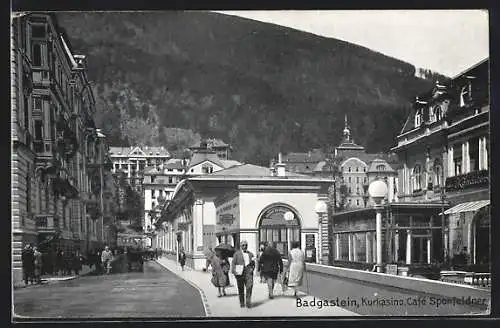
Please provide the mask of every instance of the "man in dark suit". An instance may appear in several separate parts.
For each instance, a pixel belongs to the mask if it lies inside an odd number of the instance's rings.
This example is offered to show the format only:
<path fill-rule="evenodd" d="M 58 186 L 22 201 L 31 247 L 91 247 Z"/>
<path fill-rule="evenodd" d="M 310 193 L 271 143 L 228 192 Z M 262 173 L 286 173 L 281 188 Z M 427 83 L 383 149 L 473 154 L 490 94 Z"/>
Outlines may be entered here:
<path fill-rule="evenodd" d="M 273 292 L 275 283 L 277 279 L 279 273 L 283 273 L 283 264 L 281 254 L 277 251 L 275 242 L 271 245 L 273 246 L 267 245 L 259 259 L 259 269 L 260 267 L 262 277 L 266 279 L 268 287 L 269 298 L 272 299 L 274 298 Z"/>
<path fill-rule="evenodd" d="M 240 243 L 240 248 L 234 253 L 232 263 L 232 272 L 235 276 L 237 281 L 238 291 L 239 295 L 240 307 L 245 307 L 245 299 L 247 308 L 251 308 L 251 298 L 253 286 L 253 274 L 255 267 L 254 255 L 248 249 L 248 244 L 245 240 Z"/>

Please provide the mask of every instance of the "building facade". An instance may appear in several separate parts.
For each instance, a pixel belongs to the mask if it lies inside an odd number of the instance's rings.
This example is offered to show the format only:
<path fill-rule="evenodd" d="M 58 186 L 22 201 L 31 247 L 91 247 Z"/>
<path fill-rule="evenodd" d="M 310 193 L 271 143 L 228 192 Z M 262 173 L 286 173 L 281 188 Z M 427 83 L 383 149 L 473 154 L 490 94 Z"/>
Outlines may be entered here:
<path fill-rule="evenodd" d="M 397 138 L 398 144 L 394 149 L 400 155 L 403 165 L 399 172 L 400 180 L 401 200 L 411 202 L 428 202 L 444 200 L 452 207 L 441 214 L 445 230 L 444 255 L 451 260 L 465 249 L 470 264 L 489 264 L 490 257 L 489 176 L 490 158 L 489 137 L 489 60 L 486 59 L 456 76 L 446 83 L 437 83 L 434 88 L 416 98 L 413 111 L 408 118 L 400 134 Z"/>
<path fill-rule="evenodd" d="M 178 184 L 171 200 L 162 208 L 161 221 L 165 222 L 164 227 L 159 233 L 159 238 L 164 240 L 164 250 L 174 258 L 181 247 L 187 254 L 187 265 L 199 271 L 205 266 L 204 250 L 224 242 L 238 247 L 241 240 L 248 241 L 250 251 L 256 254 L 259 244 L 263 242 L 276 242 L 279 251 L 286 256 L 291 241 L 299 241 L 309 259 L 315 261 L 319 256 L 320 241 L 319 230 L 320 223 L 314 209 L 318 200 L 324 199 L 331 180 L 284 172 L 284 165 L 275 172 L 268 168 L 247 164 L 241 164 L 209 174 L 189 177 Z M 285 220 L 285 215 L 288 211 L 294 215 L 290 221 Z"/>
<path fill-rule="evenodd" d="M 126 174 L 128 182 L 139 190 L 142 183 L 143 175 L 144 170 L 148 167 L 153 167 L 158 168 L 165 163 L 171 158 L 170 154 L 163 146 L 159 147 L 149 146 L 131 146 L 129 147 L 110 147 L 109 153 L 113 166 L 112 171 L 115 175 L 119 171 L 123 172 Z"/>
<path fill-rule="evenodd" d="M 101 233 L 103 220 L 89 218 L 88 200 L 97 197 L 92 192 L 94 182 L 86 163 L 98 161 L 100 145 L 103 141 L 94 124 L 95 102 L 87 77 L 87 64 L 85 56 L 73 54 L 68 39 L 53 14 L 36 13 L 30 14 L 14 14 L 11 20 L 11 93 L 12 97 L 11 120 L 12 152 L 12 226 L 13 278 L 15 283 L 22 277 L 21 250 L 26 244 L 38 244 L 45 253 L 61 249 L 70 252 L 76 249 L 85 250 L 89 243 L 96 245 L 103 242 Z"/>

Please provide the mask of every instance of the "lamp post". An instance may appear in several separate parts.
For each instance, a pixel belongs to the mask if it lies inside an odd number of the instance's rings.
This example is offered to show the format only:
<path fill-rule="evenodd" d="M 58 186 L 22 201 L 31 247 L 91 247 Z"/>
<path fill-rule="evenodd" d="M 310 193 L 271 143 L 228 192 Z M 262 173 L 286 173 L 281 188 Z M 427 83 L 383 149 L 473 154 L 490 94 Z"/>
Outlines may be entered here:
<path fill-rule="evenodd" d="M 322 232 L 323 218 L 324 215 L 327 211 L 327 205 L 324 201 L 320 200 L 316 203 L 315 210 L 316 214 L 317 212 L 319 225 L 318 244 L 318 260 L 321 265 L 323 262 L 323 253 L 322 240 L 323 230 Z"/>
<path fill-rule="evenodd" d="M 287 255 L 288 255 L 291 249 L 290 226 L 289 228 L 288 223 L 286 228 L 287 230 Z M 286 222 L 291 222 L 294 218 L 295 216 L 293 212 L 289 211 L 287 211 L 284 215 Z"/>
<path fill-rule="evenodd" d="M 382 272 L 382 213 L 383 207 L 381 204 L 387 193 L 387 186 L 385 182 L 381 180 L 375 180 L 369 185 L 368 192 L 370 196 L 371 196 L 375 203 L 374 207 L 376 211 L 376 256 L 377 262 L 376 264 L 377 268 L 377 272 Z"/>

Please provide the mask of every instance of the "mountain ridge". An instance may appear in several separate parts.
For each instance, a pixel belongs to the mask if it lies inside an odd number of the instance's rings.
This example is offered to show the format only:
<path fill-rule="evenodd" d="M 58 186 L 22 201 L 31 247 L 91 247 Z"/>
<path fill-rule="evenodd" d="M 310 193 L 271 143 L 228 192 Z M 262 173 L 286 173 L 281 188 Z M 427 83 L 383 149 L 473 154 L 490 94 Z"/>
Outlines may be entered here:
<path fill-rule="evenodd" d="M 403 123 L 415 95 L 430 88 L 432 82 L 415 77 L 415 67 L 401 60 L 392 58 L 358 45 L 281 26 L 238 17 L 210 12 L 174 12 L 170 13 L 134 13 L 58 14 L 61 26 L 65 28 L 75 51 L 87 54 L 89 61 L 89 77 L 94 83 L 98 108 L 97 122 L 110 138 L 110 142 L 116 146 L 138 143 L 163 144 L 170 148 L 181 148 L 201 137 L 221 138 L 235 148 L 234 159 L 255 164 L 266 164 L 279 151 L 304 151 L 311 148 L 335 146 L 340 140 L 344 114 L 349 115 L 354 137 L 370 151 L 388 150 Z"/>

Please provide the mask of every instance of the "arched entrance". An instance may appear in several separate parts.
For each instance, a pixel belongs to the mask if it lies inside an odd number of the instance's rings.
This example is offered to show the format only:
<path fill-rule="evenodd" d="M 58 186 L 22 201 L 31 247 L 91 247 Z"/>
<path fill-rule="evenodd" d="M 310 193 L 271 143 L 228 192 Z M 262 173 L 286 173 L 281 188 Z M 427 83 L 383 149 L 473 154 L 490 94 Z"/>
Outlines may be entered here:
<path fill-rule="evenodd" d="M 268 244 L 276 243 L 276 248 L 283 256 L 288 257 L 288 250 L 292 242 L 296 241 L 300 243 L 301 229 L 300 219 L 296 211 L 292 208 L 284 204 L 274 204 L 269 206 L 260 214 L 258 222 L 259 236 L 259 245 L 265 242 L 270 243 Z M 290 221 L 285 220 L 284 214 L 289 211 L 294 214 L 294 219 Z"/>
<path fill-rule="evenodd" d="M 491 264 L 490 251 L 490 242 L 491 238 L 490 233 L 490 222 L 489 205 L 480 210 L 476 213 L 473 219 L 473 241 L 472 258 L 474 264 Z"/>

